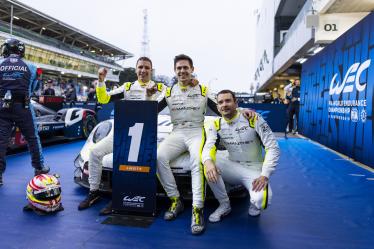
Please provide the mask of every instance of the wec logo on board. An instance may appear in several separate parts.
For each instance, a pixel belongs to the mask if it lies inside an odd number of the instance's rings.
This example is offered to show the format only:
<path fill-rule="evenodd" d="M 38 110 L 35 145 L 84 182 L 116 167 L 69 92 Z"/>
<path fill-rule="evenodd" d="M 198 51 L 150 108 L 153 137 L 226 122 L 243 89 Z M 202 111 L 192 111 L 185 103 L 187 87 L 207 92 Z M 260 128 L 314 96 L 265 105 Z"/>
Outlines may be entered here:
<path fill-rule="evenodd" d="M 347 71 L 343 80 L 341 84 L 340 85 L 339 79 L 336 83 L 336 79 L 338 76 L 337 72 L 331 80 L 329 94 L 331 95 L 336 94 L 338 95 L 342 93 L 348 93 L 353 91 L 354 85 L 359 92 L 363 91 L 366 87 L 366 83 L 362 84 L 360 82 L 360 77 L 364 70 L 365 70 L 370 66 L 371 60 L 372 59 L 369 59 L 362 63 L 353 63 Z"/>
<path fill-rule="evenodd" d="M 131 198 L 132 197 L 126 196 L 123 199 L 124 203 L 125 201 L 128 202 L 134 202 L 143 203 L 145 198 L 147 197 L 140 196 L 136 196 Z"/>

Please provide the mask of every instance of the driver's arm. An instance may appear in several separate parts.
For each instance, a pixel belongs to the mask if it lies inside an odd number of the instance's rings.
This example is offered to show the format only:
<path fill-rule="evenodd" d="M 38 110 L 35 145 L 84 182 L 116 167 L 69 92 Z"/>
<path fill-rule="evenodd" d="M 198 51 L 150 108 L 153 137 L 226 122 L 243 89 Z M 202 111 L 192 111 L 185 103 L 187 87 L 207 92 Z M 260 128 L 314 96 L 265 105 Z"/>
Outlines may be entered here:
<path fill-rule="evenodd" d="M 166 97 L 165 97 L 161 99 L 162 100 L 158 102 L 158 113 L 160 113 L 165 107 L 166 109 L 167 104 Z"/>
<path fill-rule="evenodd" d="M 107 104 L 107 103 L 125 98 L 125 84 L 124 84 L 120 87 L 116 89 L 112 90 L 108 92 L 106 90 L 106 86 L 104 82 L 97 82 L 96 91 L 97 98 L 99 103 L 103 104 Z"/>

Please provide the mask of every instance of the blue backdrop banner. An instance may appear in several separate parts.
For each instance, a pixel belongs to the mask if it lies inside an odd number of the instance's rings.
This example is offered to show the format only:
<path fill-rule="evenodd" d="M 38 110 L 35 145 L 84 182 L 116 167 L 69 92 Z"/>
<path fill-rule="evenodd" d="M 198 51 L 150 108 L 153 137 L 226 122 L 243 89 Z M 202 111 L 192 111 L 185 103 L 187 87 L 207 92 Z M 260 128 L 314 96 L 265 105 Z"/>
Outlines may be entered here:
<path fill-rule="evenodd" d="M 334 42 L 303 64 L 301 79 L 301 97 L 299 123 L 299 131 L 306 136 L 371 167 L 374 167 L 372 111 L 373 110 L 374 66 L 371 61 L 374 57 L 374 14 L 371 13 Z"/>
<path fill-rule="evenodd" d="M 246 104 L 240 103 L 239 106 L 245 108 L 249 108 L 254 109 L 258 114 L 259 112 L 269 125 L 273 132 L 283 132 L 285 131 L 288 120 L 286 117 L 287 113 L 287 105 L 281 104 Z"/>
<path fill-rule="evenodd" d="M 156 171 L 157 149 L 157 101 L 117 101 L 115 104 L 114 125 L 113 170 L 112 192 L 113 206 L 114 213 L 140 213 L 143 215 L 154 215 L 156 210 Z"/>

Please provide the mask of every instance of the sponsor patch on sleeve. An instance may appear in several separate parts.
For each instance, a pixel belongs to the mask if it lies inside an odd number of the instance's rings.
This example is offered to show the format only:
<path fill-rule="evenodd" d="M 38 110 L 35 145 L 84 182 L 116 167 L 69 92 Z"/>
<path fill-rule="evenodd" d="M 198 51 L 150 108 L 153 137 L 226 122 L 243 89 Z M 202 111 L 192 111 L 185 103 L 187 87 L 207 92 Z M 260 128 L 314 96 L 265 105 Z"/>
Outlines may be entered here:
<path fill-rule="evenodd" d="M 260 128 L 263 134 L 267 134 L 271 132 L 271 130 L 268 124 L 266 123 L 264 123 L 260 125 Z"/>

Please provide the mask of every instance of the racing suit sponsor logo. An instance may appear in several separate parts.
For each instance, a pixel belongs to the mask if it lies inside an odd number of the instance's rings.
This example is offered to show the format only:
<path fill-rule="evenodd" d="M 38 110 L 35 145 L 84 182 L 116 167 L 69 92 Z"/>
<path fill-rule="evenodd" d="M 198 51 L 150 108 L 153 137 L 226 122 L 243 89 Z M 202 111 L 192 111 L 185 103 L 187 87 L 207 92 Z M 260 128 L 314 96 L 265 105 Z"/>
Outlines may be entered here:
<path fill-rule="evenodd" d="M 189 93 L 188 98 L 196 98 L 201 96 L 201 94 L 190 94 Z"/>
<path fill-rule="evenodd" d="M 222 139 L 227 140 L 231 140 L 235 139 L 233 135 L 229 135 L 223 134 L 221 136 Z"/>
<path fill-rule="evenodd" d="M 247 130 L 249 127 L 247 126 L 243 126 L 241 127 L 235 128 L 235 131 L 240 133 Z"/>
<path fill-rule="evenodd" d="M 200 109 L 200 107 L 186 106 L 180 106 L 182 107 L 178 107 L 172 108 L 172 111 L 176 111 L 187 110 L 191 110 L 195 111 Z"/>
<path fill-rule="evenodd" d="M 144 201 L 146 198 L 147 197 L 140 196 L 136 196 L 132 197 L 128 196 L 125 196 L 123 199 L 123 206 L 128 207 L 143 208 L 144 206 Z"/>
<path fill-rule="evenodd" d="M 20 71 L 27 72 L 27 67 L 25 66 L 0 66 L 0 71 Z"/>
<path fill-rule="evenodd" d="M 246 141 L 228 141 L 224 142 L 226 146 L 227 145 L 243 145 L 253 143 L 253 140 L 250 140 Z"/>
<path fill-rule="evenodd" d="M 270 128 L 267 123 L 264 123 L 260 125 L 260 129 L 262 130 L 263 134 L 266 134 L 271 132 Z"/>

